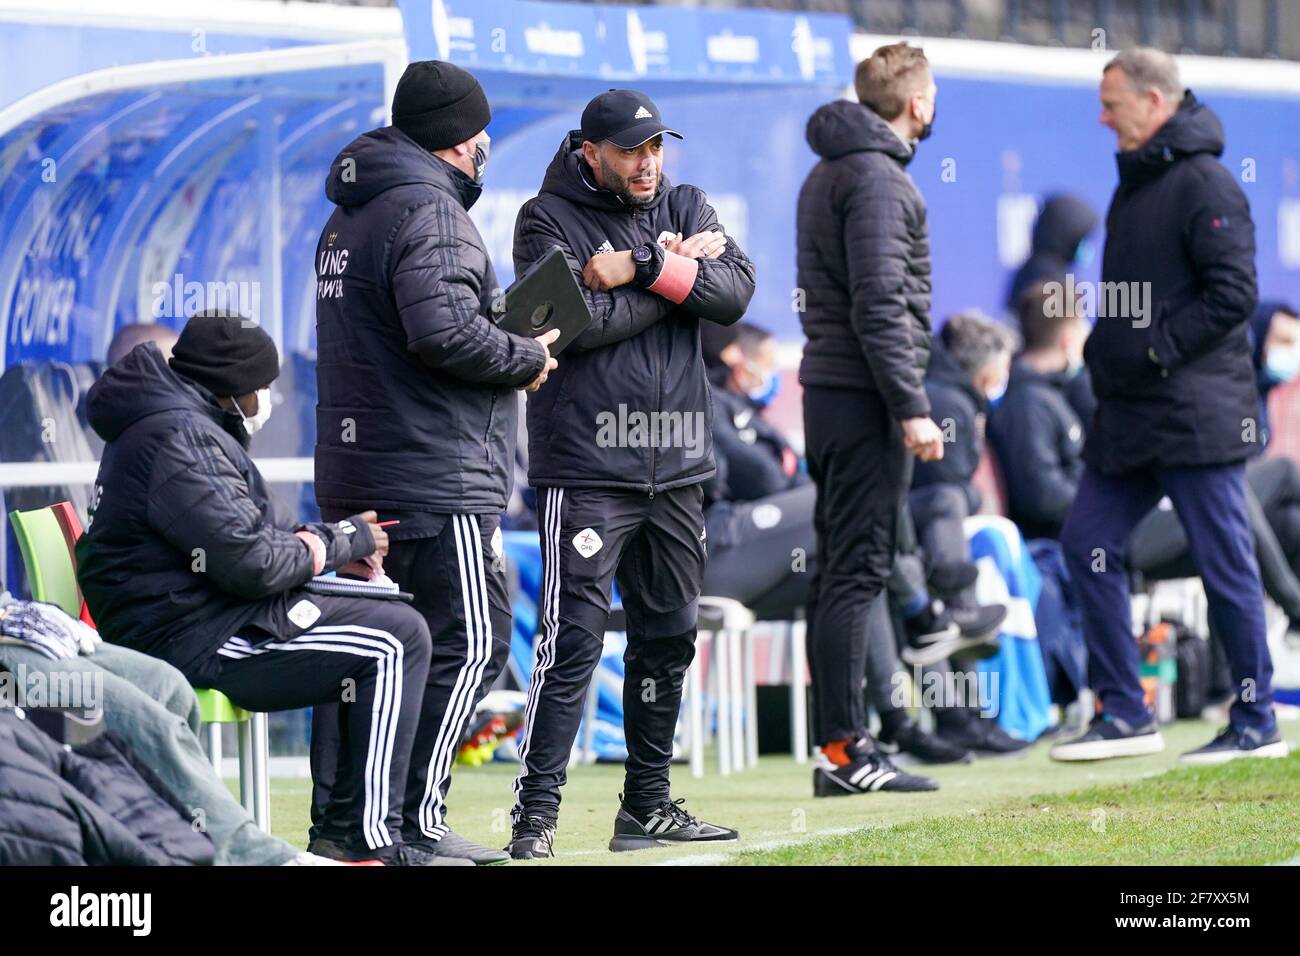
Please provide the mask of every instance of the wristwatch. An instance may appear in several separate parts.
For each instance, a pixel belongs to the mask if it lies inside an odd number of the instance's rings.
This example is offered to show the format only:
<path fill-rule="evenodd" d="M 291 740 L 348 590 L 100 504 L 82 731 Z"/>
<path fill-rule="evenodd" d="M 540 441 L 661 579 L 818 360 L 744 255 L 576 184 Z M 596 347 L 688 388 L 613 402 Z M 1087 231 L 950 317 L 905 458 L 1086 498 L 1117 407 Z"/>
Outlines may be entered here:
<path fill-rule="evenodd" d="M 644 242 L 631 249 L 632 257 L 636 270 L 635 285 L 644 289 L 654 283 L 662 269 L 663 257 L 663 248 L 654 242 Z"/>

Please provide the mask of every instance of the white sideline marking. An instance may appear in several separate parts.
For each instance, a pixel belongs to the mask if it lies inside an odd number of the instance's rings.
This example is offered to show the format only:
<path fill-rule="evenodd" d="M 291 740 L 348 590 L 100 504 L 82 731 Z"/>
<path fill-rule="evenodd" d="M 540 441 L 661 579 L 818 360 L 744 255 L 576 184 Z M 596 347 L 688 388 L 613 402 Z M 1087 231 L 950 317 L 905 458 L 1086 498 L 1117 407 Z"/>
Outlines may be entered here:
<path fill-rule="evenodd" d="M 870 830 L 880 830 L 893 829 L 894 823 L 878 825 L 829 828 L 806 833 L 797 838 L 785 837 L 752 843 L 741 840 L 737 842 L 733 849 L 721 852 L 692 854 L 649 864 L 655 866 L 703 866 L 718 865 L 741 852 L 774 850 L 799 845 L 813 839 L 843 835 Z M 774 836 L 782 831 L 770 831 L 763 836 Z"/>

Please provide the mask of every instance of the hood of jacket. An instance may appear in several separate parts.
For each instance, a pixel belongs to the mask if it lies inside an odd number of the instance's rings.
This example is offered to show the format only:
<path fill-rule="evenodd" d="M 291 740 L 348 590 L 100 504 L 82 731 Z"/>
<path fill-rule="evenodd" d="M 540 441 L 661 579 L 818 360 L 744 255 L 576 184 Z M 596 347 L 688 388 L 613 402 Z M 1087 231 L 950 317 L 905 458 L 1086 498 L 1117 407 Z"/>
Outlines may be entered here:
<path fill-rule="evenodd" d="M 1097 214 L 1086 201 L 1068 195 L 1059 195 L 1048 198 L 1033 227 L 1032 246 L 1034 253 L 1047 253 L 1060 258 L 1068 263 L 1074 260 L 1081 241 L 1095 229 L 1099 220 Z"/>
<path fill-rule="evenodd" d="M 455 167 L 424 149 L 395 127 L 388 126 L 369 131 L 357 137 L 336 156 L 327 175 L 325 193 L 331 202 L 344 207 L 361 207 L 388 189 L 411 184 L 429 184 L 449 194 L 467 210 L 474 205 L 482 191 L 482 185 Z"/>
<path fill-rule="evenodd" d="M 547 168 L 539 192 L 557 195 L 577 205 L 612 213 L 630 213 L 634 209 L 614 193 L 596 185 L 589 166 L 581 153 L 583 138 L 580 130 L 573 130 L 566 135 Z M 648 204 L 638 208 L 648 211 L 658 206 L 672 186 L 661 170 L 656 192 Z"/>
<path fill-rule="evenodd" d="M 927 382 L 960 390 L 968 396 L 980 410 L 987 411 L 988 402 L 987 397 L 976 388 L 970 377 L 960 366 L 947 349 L 940 336 L 934 336 L 926 376 Z"/>
<path fill-rule="evenodd" d="M 116 365 L 108 368 L 87 393 L 87 411 L 90 425 L 105 442 L 113 441 L 133 424 L 151 415 L 173 411 L 205 414 L 247 447 L 249 437 L 238 414 L 221 408 L 212 395 L 200 386 L 172 370 L 154 343 L 145 343 L 135 348 Z"/>
<path fill-rule="evenodd" d="M 806 127 L 806 139 L 811 149 L 823 159 L 835 159 L 852 153 L 870 151 L 884 153 L 905 166 L 912 160 L 916 150 L 901 139 L 882 117 L 869 108 L 857 102 L 842 99 L 820 106 L 811 116 Z"/>
<path fill-rule="evenodd" d="M 1117 163 L 1121 182 L 1127 184 L 1138 183 L 1154 177 L 1180 160 L 1203 153 L 1218 157 L 1222 155 L 1225 145 L 1225 137 L 1222 123 L 1215 112 L 1199 101 L 1189 89 L 1178 109 L 1153 136 L 1147 143 L 1137 149 L 1117 154 Z"/>

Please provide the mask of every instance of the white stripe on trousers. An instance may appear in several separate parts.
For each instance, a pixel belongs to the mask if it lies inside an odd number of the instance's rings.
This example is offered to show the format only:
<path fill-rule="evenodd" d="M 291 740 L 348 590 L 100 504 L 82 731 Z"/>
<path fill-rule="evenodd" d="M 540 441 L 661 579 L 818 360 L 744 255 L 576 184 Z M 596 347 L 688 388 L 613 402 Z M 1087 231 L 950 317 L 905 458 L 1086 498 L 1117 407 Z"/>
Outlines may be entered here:
<path fill-rule="evenodd" d="M 492 654 L 492 629 L 479 523 L 475 515 L 452 515 L 452 523 L 457 549 L 466 631 L 466 654 L 441 721 L 426 773 L 425 792 L 419 809 L 419 822 L 422 834 L 439 840 L 448 830 L 443 824 L 442 787 L 450 773 L 452 762 L 458 750 L 464 725 L 469 718 L 474 696 Z"/>
<path fill-rule="evenodd" d="M 364 800 L 362 814 L 362 831 L 368 847 L 376 850 L 394 844 L 386 824 L 389 806 L 392 756 L 403 691 L 403 665 L 404 645 L 389 632 L 357 625 L 319 626 L 287 641 L 272 641 L 256 646 L 242 638 L 233 637 L 217 651 L 220 655 L 237 659 L 265 654 L 271 651 L 320 651 L 351 654 L 376 660 L 376 681 L 371 707 L 371 720 L 364 780 Z"/>
<path fill-rule="evenodd" d="M 546 515 L 545 528 L 541 530 L 541 541 L 546 557 L 541 597 L 543 629 L 538 639 L 531 682 L 526 704 L 524 726 L 524 745 L 520 753 L 521 769 L 514 782 L 514 792 L 518 794 L 529 771 L 528 759 L 532 744 L 536 711 L 548 671 L 553 664 L 559 625 L 561 517 L 564 488 L 547 488 L 546 493 Z"/>

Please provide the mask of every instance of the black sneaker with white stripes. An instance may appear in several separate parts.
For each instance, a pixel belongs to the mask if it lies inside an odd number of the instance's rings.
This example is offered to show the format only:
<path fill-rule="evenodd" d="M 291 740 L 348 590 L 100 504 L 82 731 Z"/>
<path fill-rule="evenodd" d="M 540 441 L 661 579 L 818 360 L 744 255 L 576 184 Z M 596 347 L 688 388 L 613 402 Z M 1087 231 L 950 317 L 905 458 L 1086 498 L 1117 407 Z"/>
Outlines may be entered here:
<path fill-rule="evenodd" d="M 907 773 L 897 767 L 867 738 L 856 742 L 846 749 L 851 761 L 845 765 L 836 765 L 823 753 L 817 753 L 813 774 L 814 797 L 842 796 L 880 791 L 911 792 L 936 791 L 939 785 L 931 778 Z"/>
<path fill-rule="evenodd" d="M 538 817 L 522 816 L 516 818 L 513 824 L 511 841 L 504 849 L 513 859 L 520 860 L 550 858 L 554 856 L 553 844 L 555 833 L 555 825 L 551 822 Z"/>
<path fill-rule="evenodd" d="M 608 847 L 613 852 L 631 851 L 678 843 L 735 840 L 739 835 L 737 831 L 700 820 L 683 809 L 684 798 L 665 800 L 649 811 L 639 811 L 629 808 L 620 795 L 621 804 L 614 823 L 614 832 Z"/>
<path fill-rule="evenodd" d="M 1282 739 L 1276 725 L 1269 731 L 1261 731 L 1229 724 L 1210 743 L 1181 755 L 1180 760 L 1183 764 L 1202 765 L 1218 764 L 1241 758 L 1285 758 L 1289 752 L 1288 744 Z"/>

